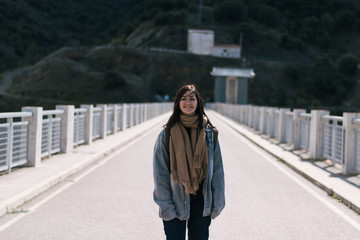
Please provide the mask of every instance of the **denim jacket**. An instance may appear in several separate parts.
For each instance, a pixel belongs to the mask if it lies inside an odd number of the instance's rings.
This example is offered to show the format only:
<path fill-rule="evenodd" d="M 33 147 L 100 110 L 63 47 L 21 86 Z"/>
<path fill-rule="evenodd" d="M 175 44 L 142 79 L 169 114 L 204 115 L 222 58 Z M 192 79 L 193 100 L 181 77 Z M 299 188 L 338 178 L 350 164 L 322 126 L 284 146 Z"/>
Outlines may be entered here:
<path fill-rule="evenodd" d="M 155 144 L 153 160 L 154 188 L 153 196 L 155 202 L 159 207 L 159 215 L 163 220 L 168 221 L 175 218 L 182 220 L 188 220 L 190 216 L 190 195 L 186 194 L 182 184 L 174 182 L 172 178 L 169 163 L 169 156 L 166 147 L 165 130 L 163 129 L 160 133 Z M 219 215 L 225 206 L 225 192 L 223 164 L 219 142 L 218 140 L 214 151 L 213 128 L 209 125 L 205 126 L 206 137 L 206 141 L 208 152 L 208 167 L 207 176 L 203 183 L 204 208 L 203 212 L 203 216 L 209 216 L 213 219 Z"/>

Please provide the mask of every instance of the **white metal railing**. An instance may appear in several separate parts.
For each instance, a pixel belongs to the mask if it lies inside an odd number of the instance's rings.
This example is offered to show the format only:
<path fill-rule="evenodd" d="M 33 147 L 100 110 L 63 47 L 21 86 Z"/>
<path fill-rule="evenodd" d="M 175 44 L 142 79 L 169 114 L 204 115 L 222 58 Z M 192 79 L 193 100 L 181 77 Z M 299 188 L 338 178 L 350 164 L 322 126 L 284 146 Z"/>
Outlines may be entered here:
<path fill-rule="evenodd" d="M 259 131 L 260 130 L 261 114 L 261 108 L 257 108 L 255 112 L 255 116 L 254 114 L 256 122 L 255 123 L 255 130 Z"/>
<path fill-rule="evenodd" d="M 266 109 L 268 110 L 265 110 L 264 115 L 265 113 L 264 120 L 265 121 L 264 128 L 264 133 L 270 136 L 271 138 L 270 134 L 271 136 L 270 129 L 271 129 L 270 126 L 270 109 Z"/>
<path fill-rule="evenodd" d="M 85 131 L 86 126 L 85 119 L 86 118 L 85 114 L 87 113 L 88 109 L 84 108 L 79 108 L 74 110 L 74 134 L 73 145 L 76 146 L 85 143 Z"/>
<path fill-rule="evenodd" d="M 310 128 L 311 118 L 311 114 L 305 113 L 301 113 L 299 117 L 300 117 L 300 128 L 299 132 L 300 136 L 300 147 L 308 151 L 310 150 Z"/>
<path fill-rule="evenodd" d="M 15 112 L 13 113 L 0 113 L 0 121 L 1 119 L 0 128 L 0 171 L 6 171 L 9 173 L 11 172 L 11 168 L 22 165 L 27 163 L 28 159 L 27 150 L 27 146 L 29 135 L 28 127 L 29 123 L 28 121 L 23 121 L 22 118 L 25 117 L 31 117 L 33 113 L 25 112 Z"/>
<path fill-rule="evenodd" d="M 115 134 L 116 132 L 141 123 L 166 112 L 172 109 L 173 103 L 148 103 L 146 104 L 136 104 L 100 105 L 97 108 L 92 105 L 84 105 L 80 108 L 75 108 L 71 105 L 62 105 L 56 106 L 56 110 L 49 110 L 43 111 L 42 107 L 24 107 L 22 112 L 4 113 L 0 113 L 0 172 L 5 171 L 10 174 L 11 168 L 25 164 L 28 166 L 39 166 L 43 157 L 51 157 L 52 154 L 61 152 L 66 153 L 70 152 L 75 146 L 82 144 L 91 144 L 92 140 L 99 138 L 104 138 L 109 134 Z"/>
<path fill-rule="evenodd" d="M 360 173 L 360 118 L 356 118 L 358 119 L 354 119 L 353 123 L 356 124 L 355 131 L 355 170 Z"/>
<path fill-rule="evenodd" d="M 322 125 L 323 131 L 322 138 L 323 142 L 322 147 L 323 145 L 322 153 L 323 157 L 330 159 L 335 162 L 340 163 L 342 164 L 343 152 L 343 140 L 344 142 L 343 135 L 343 126 L 342 128 L 343 117 L 340 117 L 327 115 L 322 117 L 323 122 Z"/>
<path fill-rule="evenodd" d="M 276 138 L 280 137 L 278 136 L 279 130 L 279 118 L 280 112 L 279 110 L 275 110 L 274 112 L 273 127 L 273 131 L 272 135 Z"/>
<path fill-rule="evenodd" d="M 61 148 L 61 118 L 58 116 L 65 113 L 64 112 L 63 110 L 49 110 L 47 111 L 43 111 L 42 130 L 42 134 L 41 155 L 42 157 L 46 157 L 44 156 L 50 157 L 52 154 L 60 152 Z"/>
<path fill-rule="evenodd" d="M 94 107 L 93 112 L 93 131 L 92 138 L 93 140 L 99 138 L 100 138 L 101 134 L 101 113 L 102 109 L 99 107 Z"/>
<path fill-rule="evenodd" d="M 127 112 L 126 114 L 127 118 L 126 123 L 126 127 L 128 128 L 132 126 L 132 122 L 133 116 L 132 117 L 133 108 L 133 104 L 129 104 L 127 110 L 126 108 Z"/>
<path fill-rule="evenodd" d="M 107 110 L 107 116 L 106 120 L 107 118 L 106 129 L 106 133 L 107 135 L 113 133 L 113 121 L 114 111 L 114 107 L 108 107 Z"/>
<path fill-rule="evenodd" d="M 342 165 L 342 170 L 344 174 L 360 173 L 360 113 L 343 113 L 343 116 L 330 116 L 329 111 L 321 110 L 313 110 L 309 113 L 302 109 L 298 109 L 291 111 L 284 108 L 280 109 L 247 105 L 239 105 L 220 103 L 211 103 L 206 106 L 221 114 L 229 117 L 241 123 L 254 130 L 260 130 L 259 133 L 268 135 L 271 138 L 275 138 L 279 144 L 285 142 L 292 144 L 292 149 L 302 149 L 307 151 L 311 159 L 328 159 L 332 160 L 333 164 L 338 163 Z"/>
<path fill-rule="evenodd" d="M 288 143 L 293 143 L 293 139 L 294 125 L 294 113 L 292 112 L 286 112 L 285 115 L 285 141 Z"/>
<path fill-rule="evenodd" d="M 139 124 L 140 120 L 140 106 L 139 104 L 135 104 L 134 118 L 135 122 L 134 120 L 135 125 Z"/>
<path fill-rule="evenodd" d="M 123 108 L 120 104 L 117 108 L 117 120 L 118 118 L 117 125 L 117 131 L 124 130 L 122 129 L 123 127 Z"/>

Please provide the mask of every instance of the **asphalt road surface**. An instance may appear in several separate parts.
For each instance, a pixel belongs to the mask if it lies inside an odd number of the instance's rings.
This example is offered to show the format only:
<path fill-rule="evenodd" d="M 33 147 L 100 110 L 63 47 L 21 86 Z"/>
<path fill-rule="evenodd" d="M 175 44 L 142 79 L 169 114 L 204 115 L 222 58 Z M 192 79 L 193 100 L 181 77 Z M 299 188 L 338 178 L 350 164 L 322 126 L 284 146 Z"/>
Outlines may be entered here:
<path fill-rule="evenodd" d="M 152 153 L 155 140 L 161 129 L 161 125 L 146 134 L 143 138 L 136 140 L 97 164 L 88 168 L 18 209 L 15 213 L 6 215 L 0 219 L 0 239 L 8 240 L 17 239 L 65 239 L 69 240 L 88 239 L 154 240 L 165 239 L 162 222 L 158 215 L 158 209 L 152 198 L 153 183 L 152 170 Z M 215 118 L 210 114 L 210 118 L 219 130 L 219 141 L 222 151 L 225 171 L 226 187 L 226 206 L 222 214 L 211 223 L 210 232 L 210 239 L 216 240 L 259 239 L 333 239 L 360 239 L 360 217 L 336 200 L 329 197 L 322 191 L 255 146 Z"/>

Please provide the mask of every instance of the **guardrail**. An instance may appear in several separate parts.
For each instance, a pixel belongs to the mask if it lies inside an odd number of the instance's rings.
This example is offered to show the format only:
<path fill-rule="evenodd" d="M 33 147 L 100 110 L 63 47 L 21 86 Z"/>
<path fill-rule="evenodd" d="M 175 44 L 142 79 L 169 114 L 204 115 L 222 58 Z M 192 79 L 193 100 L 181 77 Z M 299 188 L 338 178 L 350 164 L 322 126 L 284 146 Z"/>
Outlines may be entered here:
<path fill-rule="evenodd" d="M 68 153 L 81 144 L 90 144 L 97 139 L 104 139 L 107 135 L 116 133 L 151 119 L 172 109 L 173 103 L 143 103 L 139 104 L 113 104 L 109 105 L 103 104 L 94 106 L 92 105 L 81 105 L 79 109 L 71 105 L 57 105 L 55 110 L 45 110 L 41 107 L 23 107 L 21 112 L 0 113 L 0 172 L 11 173 L 11 169 L 18 166 L 27 166 L 34 167 L 39 166 L 43 158 L 48 158 L 57 153 Z"/>
<path fill-rule="evenodd" d="M 26 117 L 32 117 L 32 113 L 26 112 L 14 112 L 12 113 L 0 113 L 0 171 L 7 170 L 17 166 L 25 164 L 27 161 L 27 147 L 29 135 L 28 126 L 29 128 L 29 121 L 26 120 Z"/>
<path fill-rule="evenodd" d="M 343 116 L 331 116 L 328 111 L 320 110 L 311 110 L 310 114 L 303 109 L 294 109 L 293 111 L 285 108 L 274 108 L 249 105 L 238 105 L 219 103 L 211 103 L 206 106 L 221 114 L 231 118 L 261 134 L 273 139 L 279 144 L 284 143 L 288 145 L 287 149 L 294 150 L 302 149 L 307 153 L 311 159 L 330 159 L 335 164 L 341 164 L 343 174 L 360 174 L 360 113 L 343 113 Z"/>

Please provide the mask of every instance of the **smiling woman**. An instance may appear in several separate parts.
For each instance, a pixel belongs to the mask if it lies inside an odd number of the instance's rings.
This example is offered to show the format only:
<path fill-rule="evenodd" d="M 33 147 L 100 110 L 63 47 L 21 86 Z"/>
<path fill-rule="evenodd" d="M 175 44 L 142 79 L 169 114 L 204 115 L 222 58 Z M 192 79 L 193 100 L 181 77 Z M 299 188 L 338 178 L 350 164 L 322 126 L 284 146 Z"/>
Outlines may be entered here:
<path fill-rule="evenodd" d="M 212 219 L 218 216 L 225 206 L 224 185 L 224 176 L 222 160 L 220 148 L 218 142 L 214 142 L 215 128 L 211 123 L 204 111 L 204 103 L 199 93 L 196 89 L 194 85 L 185 85 L 178 90 L 176 96 L 174 104 L 173 113 L 164 128 L 159 135 L 154 148 L 153 169 L 155 186 L 154 193 L 154 202 L 159 205 L 159 215 L 163 221 L 166 238 L 168 240 L 185 240 L 186 236 L 186 225 L 188 229 L 188 240 L 205 240 L 209 238 L 209 227 Z"/>
<path fill-rule="evenodd" d="M 182 97 L 179 105 L 181 110 L 183 114 L 188 115 L 192 115 L 194 114 L 197 107 L 197 101 L 195 92 L 192 90 L 188 90 Z"/>

